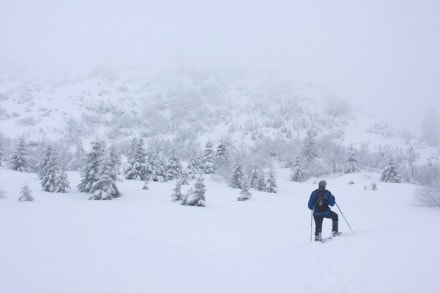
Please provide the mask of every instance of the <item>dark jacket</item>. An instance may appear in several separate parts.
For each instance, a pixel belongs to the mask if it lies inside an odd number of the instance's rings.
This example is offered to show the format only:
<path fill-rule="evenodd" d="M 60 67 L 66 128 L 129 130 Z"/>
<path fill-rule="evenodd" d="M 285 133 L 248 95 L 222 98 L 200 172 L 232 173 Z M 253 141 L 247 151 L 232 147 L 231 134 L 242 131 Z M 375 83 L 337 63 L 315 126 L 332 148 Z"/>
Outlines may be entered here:
<path fill-rule="evenodd" d="M 330 207 L 326 207 L 328 208 L 326 210 L 322 212 L 318 212 L 314 210 L 314 208 L 315 202 L 318 194 L 319 188 L 311 193 L 310 198 L 308 202 L 308 208 L 311 210 L 313 210 L 313 215 L 316 216 L 325 216 L 329 215 L 331 211 Z M 329 205 L 332 206 L 335 204 L 335 198 L 331 193 L 330 191 L 326 190 L 324 190 L 325 195 L 324 195 Z"/>

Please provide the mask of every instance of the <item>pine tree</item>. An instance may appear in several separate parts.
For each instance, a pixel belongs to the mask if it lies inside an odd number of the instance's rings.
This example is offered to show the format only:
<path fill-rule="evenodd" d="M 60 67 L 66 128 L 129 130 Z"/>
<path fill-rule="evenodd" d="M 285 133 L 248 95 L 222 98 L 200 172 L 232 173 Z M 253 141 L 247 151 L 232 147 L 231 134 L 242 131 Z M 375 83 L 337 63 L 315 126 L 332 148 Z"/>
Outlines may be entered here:
<path fill-rule="evenodd" d="M 415 161 L 416 161 L 419 156 L 416 152 L 412 146 L 407 150 L 407 159 L 409 164 L 410 170 L 411 168 L 411 173 L 413 177 L 415 176 L 414 167 L 413 165 Z"/>
<path fill-rule="evenodd" d="M 27 172 L 29 169 L 29 159 L 30 159 L 28 154 L 27 147 L 24 137 L 20 137 L 19 139 L 17 148 L 12 156 L 10 161 L 10 165 L 11 169 L 16 171 L 23 172 Z"/>
<path fill-rule="evenodd" d="M 265 186 L 265 191 L 271 193 L 277 193 L 277 185 L 276 180 L 274 176 L 272 171 L 270 171 L 267 178 Z"/>
<path fill-rule="evenodd" d="M 182 166 L 179 159 L 177 157 L 174 150 L 173 149 L 172 154 L 169 159 L 166 168 L 166 174 L 167 180 L 171 180 L 179 178 L 182 176 Z"/>
<path fill-rule="evenodd" d="M 353 173 L 357 172 L 358 168 L 358 161 L 355 154 L 353 147 L 351 147 L 347 155 L 347 160 L 346 164 L 345 173 Z"/>
<path fill-rule="evenodd" d="M 65 168 L 60 168 L 58 172 L 56 177 L 55 192 L 60 193 L 66 193 L 69 188 L 70 190 L 70 185 Z"/>
<path fill-rule="evenodd" d="M 291 170 L 291 173 L 290 180 L 296 182 L 302 182 L 304 179 L 304 174 L 302 161 L 300 156 L 295 157 L 295 161 Z"/>
<path fill-rule="evenodd" d="M 205 146 L 205 149 L 204 154 L 202 158 L 202 167 L 205 174 L 210 174 L 214 173 L 214 161 L 215 155 L 213 149 L 213 145 L 211 141 L 209 139 Z"/>
<path fill-rule="evenodd" d="M 182 176 L 181 181 L 182 185 L 189 185 L 189 178 L 188 173 L 186 170 L 182 172 Z"/>
<path fill-rule="evenodd" d="M 116 181 L 117 180 L 116 175 L 120 174 L 120 172 L 119 172 L 122 161 L 121 155 L 116 149 L 115 145 L 111 145 L 109 149 L 109 154 L 111 162 L 112 165 L 115 166 L 115 170 L 114 175 L 115 173 L 115 178 L 112 178 Z"/>
<path fill-rule="evenodd" d="M 183 200 L 181 205 L 198 206 L 204 207 L 206 203 L 205 192 L 206 194 L 206 186 L 205 186 L 203 177 L 198 177 L 195 184 L 194 189 L 190 189 L 190 190 L 185 198 Z"/>
<path fill-rule="evenodd" d="M 98 181 L 99 177 L 100 167 L 103 156 L 105 152 L 105 143 L 101 141 L 97 140 L 92 142 L 92 149 L 86 156 L 86 164 L 83 168 L 81 172 L 81 181 L 78 187 L 78 191 L 83 192 L 90 193 L 94 184 Z"/>
<path fill-rule="evenodd" d="M 85 162 L 85 151 L 81 142 L 79 142 L 76 146 L 73 160 L 71 166 L 74 170 L 81 170 L 81 169 Z"/>
<path fill-rule="evenodd" d="M 22 188 L 20 192 L 21 195 L 18 200 L 21 201 L 33 201 L 34 199 L 31 194 L 33 194 L 32 193 L 28 185 L 26 183 Z"/>
<path fill-rule="evenodd" d="M 57 164 L 56 159 L 50 146 L 48 146 L 43 157 L 43 161 L 39 165 L 39 175 L 40 181 L 43 191 L 50 192 L 55 192 L 56 188 L 57 178 Z"/>
<path fill-rule="evenodd" d="M 196 178 L 196 175 L 200 174 L 202 170 L 201 158 L 196 154 L 193 154 L 191 158 L 187 168 L 188 172 L 189 178 L 194 179 Z"/>
<path fill-rule="evenodd" d="M 108 154 L 104 154 L 104 156 L 99 172 L 98 180 L 93 185 L 90 191 L 93 195 L 88 199 L 93 200 L 110 200 L 117 197 L 120 195 L 114 179 L 115 177 L 115 170 L 110 157 Z"/>
<path fill-rule="evenodd" d="M 306 162 L 309 163 L 313 161 L 314 159 L 319 158 L 319 154 L 317 144 L 315 140 L 315 134 L 313 131 L 309 130 L 303 143 L 303 148 L 302 152 Z"/>
<path fill-rule="evenodd" d="M 126 180 L 137 180 L 135 179 L 141 180 L 145 179 L 146 173 L 145 169 L 146 161 L 146 156 L 144 148 L 144 140 L 140 139 L 133 138 L 132 143 L 131 141 L 130 151 L 128 155 L 128 161 L 124 172 Z"/>
<path fill-rule="evenodd" d="M 250 191 L 249 193 L 248 185 L 245 180 L 243 183 L 243 186 L 237 199 L 239 201 L 244 201 L 250 199 L 251 195 Z"/>
<path fill-rule="evenodd" d="M 221 141 L 217 147 L 217 148 L 215 156 L 214 167 L 215 171 L 220 171 L 228 166 L 229 156 L 226 148 L 222 141 Z"/>
<path fill-rule="evenodd" d="M 171 197 L 173 201 L 178 201 L 182 200 L 182 196 L 181 189 L 182 184 L 180 180 L 177 180 L 176 183 L 176 185 L 173 190 L 173 195 L 172 193 Z"/>
<path fill-rule="evenodd" d="M 257 182 L 256 189 L 259 191 L 265 191 L 266 187 L 266 177 L 264 172 L 259 172 Z"/>
<path fill-rule="evenodd" d="M 258 180 L 260 173 L 260 171 L 256 165 L 253 165 L 253 166 L 250 173 L 249 178 L 249 186 L 252 188 L 257 189 L 258 184 Z"/>
<path fill-rule="evenodd" d="M 243 186 L 244 176 L 241 163 L 237 161 L 235 164 L 229 180 L 229 186 L 233 188 L 243 189 L 242 188 Z"/>
<path fill-rule="evenodd" d="M 401 182 L 401 178 L 393 159 L 391 158 L 390 158 L 387 165 L 383 170 L 382 173 L 380 180 L 384 182 L 396 183 L 400 183 Z"/>

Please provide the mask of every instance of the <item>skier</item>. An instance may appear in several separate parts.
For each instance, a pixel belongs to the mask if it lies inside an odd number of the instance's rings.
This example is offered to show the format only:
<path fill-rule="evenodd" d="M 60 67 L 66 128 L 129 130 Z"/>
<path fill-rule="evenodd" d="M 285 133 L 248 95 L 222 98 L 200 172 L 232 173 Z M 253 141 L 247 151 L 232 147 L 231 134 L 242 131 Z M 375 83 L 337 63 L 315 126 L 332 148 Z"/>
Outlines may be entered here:
<path fill-rule="evenodd" d="M 323 218 L 332 218 L 332 235 L 334 236 L 341 235 L 338 231 L 338 214 L 332 211 L 329 206 L 335 205 L 335 196 L 332 195 L 331 192 L 325 189 L 326 185 L 326 180 L 321 180 L 318 185 L 319 188 L 311 193 L 310 198 L 308 202 L 308 208 L 313 211 L 313 215 L 315 223 L 315 241 L 321 241 L 322 239 L 321 233 L 322 229 Z"/>

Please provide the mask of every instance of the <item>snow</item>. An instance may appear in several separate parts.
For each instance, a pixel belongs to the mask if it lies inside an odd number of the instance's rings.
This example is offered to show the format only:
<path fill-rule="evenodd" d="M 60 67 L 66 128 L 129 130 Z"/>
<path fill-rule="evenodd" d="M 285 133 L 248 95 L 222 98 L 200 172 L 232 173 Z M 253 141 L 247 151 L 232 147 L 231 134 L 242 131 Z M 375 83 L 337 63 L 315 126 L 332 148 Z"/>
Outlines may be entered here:
<path fill-rule="evenodd" d="M 438 244 L 440 210 L 417 206 L 413 199 L 414 184 L 381 183 L 376 172 L 326 176 L 328 189 L 336 196 L 337 202 L 355 232 L 351 233 L 338 209 L 332 208 L 340 216 L 340 230 L 345 234 L 324 244 L 310 241 L 310 212 L 307 208 L 307 200 L 320 178 L 314 178 L 302 183 L 289 182 L 289 169 L 277 169 L 278 194 L 270 194 L 252 190 L 252 199 L 242 202 L 236 200 L 240 192 L 209 176 L 205 177 L 207 206 L 203 208 L 183 206 L 170 200 L 175 181 L 163 183 L 150 182 L 150 190 L 142 190 L 143 182 L 125 180 L 117 184 L 122 196 L 111 201 L 88 201 L 89 195 L 75 191 L 80 178 L 77 172 L 68 172 L 73 190 L 66 194 L 42 193 L 37 174 L 15 172 L 0 167 L 0 188 L 6 191 L 6 198 L 0 200 L 0 292 L 417 292 L 437 292 L 440 282 L 440 256 Z M 27 181 L 35 202 L 18 202 L 19 190 Z M 331 221 L 325 218 L 323 228 L 324 236 L 331 234 Z M 378 191 L 370 190 L 370 182 L 376 182 Z"/>

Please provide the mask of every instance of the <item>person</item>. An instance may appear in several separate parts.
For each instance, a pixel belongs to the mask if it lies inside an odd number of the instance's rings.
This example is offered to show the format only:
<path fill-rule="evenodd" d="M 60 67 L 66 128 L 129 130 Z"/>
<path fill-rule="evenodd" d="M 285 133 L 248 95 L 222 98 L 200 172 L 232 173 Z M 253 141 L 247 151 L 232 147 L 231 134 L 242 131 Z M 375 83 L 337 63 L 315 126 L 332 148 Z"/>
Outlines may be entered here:
<path fill-rule="evenodd" d="M 338 231 L 338 214 L 332 211 L 329 206 L 334 206 L 336 202 L 335 197 L 329 190 L 326 190 L 326 180 L 321 180 L 318 185 L 318 189 L 312 192 L 309 199 L 308 204 L 308 208 L 313 211 L 313 215 L 315 223 L 315 241 L 321 241 L 322 239 L 321 232 L 322 234 L 322 224 L 324 218 L 328 218 L 332 219 L 332 235 L 334 236 L 341 235 Z"/>

